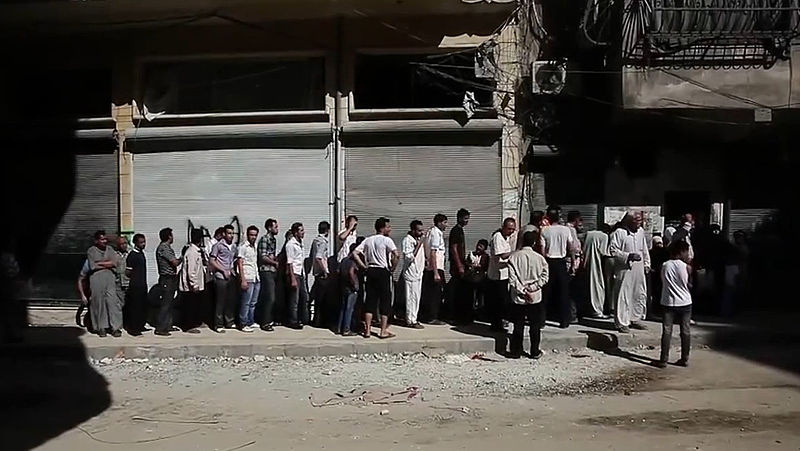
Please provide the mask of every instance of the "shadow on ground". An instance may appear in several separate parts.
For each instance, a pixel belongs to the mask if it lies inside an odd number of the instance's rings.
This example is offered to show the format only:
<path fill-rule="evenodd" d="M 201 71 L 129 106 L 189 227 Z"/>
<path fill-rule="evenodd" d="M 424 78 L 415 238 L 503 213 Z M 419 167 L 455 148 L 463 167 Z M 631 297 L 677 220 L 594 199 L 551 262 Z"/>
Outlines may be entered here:
<path fill-rule="evenodd" d="M 4 370 L 0 374 L 0 429 L 4 450 L 27 450 L 39 446 L 105 411 L 111 404 L 111 397 L 106 380 L 90 366 L 79 338 L 84 331 L 77 328 L 49 328 L 46 334 L 52 338 L 55 334 L 64 347 L 57 350 L 57 354 L 46 348 L 39 348 L 33 343 L 3 345 L 0 349 L 0 364 Z"/>

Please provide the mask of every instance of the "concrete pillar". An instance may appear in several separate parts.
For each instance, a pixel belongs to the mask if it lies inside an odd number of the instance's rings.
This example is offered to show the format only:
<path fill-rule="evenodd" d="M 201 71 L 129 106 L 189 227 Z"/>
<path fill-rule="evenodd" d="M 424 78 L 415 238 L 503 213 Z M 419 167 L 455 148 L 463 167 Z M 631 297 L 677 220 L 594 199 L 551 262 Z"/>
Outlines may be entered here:
<path fill-rule="evenodd" d="M 135 134 L 134 120 L 138 113 L 134 107 L 134 90 L 136 74 L 136 69 L 131 49 L 121 47 L 119 55 L 114 61 L 112 87 L 112 117 L 115 122 L 115 134 L 117 142 L 119 210 L 119 221 L 120 231 L 126 235 L 134 234 L 133 197 L 133 155 L 126 149 L 126 136 Z"/>
<path fill-rule="evenodd" d="M 502 30 L 496 40 L 498 45 L 496 57 L 499 69 L 496 75 L 497 89 L 495 96 L 495 106 L 503 124 L 503 128 L 501 140 L 501 177 L 502 209 L 503 217 L 519 218 L 521 204 L 520 200 L 521 184 L 521 177 L 519 173 L 519 164 L 521 160 L 523 137 L 522 128 L 515 121 L 515 96 L 521 73 L 521 61 L 519 57 L 519 49 L 520 27 L 515 23 L 511 23 Z"/>

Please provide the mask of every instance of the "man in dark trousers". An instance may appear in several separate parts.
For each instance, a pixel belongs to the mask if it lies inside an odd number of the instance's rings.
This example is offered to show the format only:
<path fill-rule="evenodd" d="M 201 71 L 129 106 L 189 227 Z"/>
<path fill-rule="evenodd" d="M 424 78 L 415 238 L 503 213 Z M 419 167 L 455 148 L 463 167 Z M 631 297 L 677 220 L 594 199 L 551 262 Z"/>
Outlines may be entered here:
<path fill-rule="evenodd" d="M 133 249 L 128 255 L 126 261 L 126 272 L 129 279 L 129 283 L 125 307 L 125 317 L 129 334 L 135 336 L 139 336 L 146 330 L 145 326 L 147 315 L 147 298 L 148 294 L 146 260 L 144 253 L 146 242 L 146 237 L 142 234 L 138 233 L 133 236 Z"/>
<path fill-rule="evenodd" d="M 549 291 L 545 305 L 546 309 L 554 314 L 553 318 L 558 322 L 560 328 L 568 328 L 572 320 L 572 312 L 569 291 L 570 277 L 569 279 L 568 259 L 576 254 L 577 244 L 569 227 L 559 224 L 560 216 L 558 207 L 549 207 L 547 217 L 551 225 L 542 229 L 541 236 L 543 251 L 549 267 Z"/>
<path fill-rule="evenodd" d="M 223 333 L 225 328 L 230 329 L 235 328 L 237 300 L 235 294 L 235 286 L 233 282 L 233 267 L 236 250 L 233 244 L 234 227 L 229 224 L 224 227 L 224 231 L 222 239 L 214 245 L 211 251 L 209 264 L 212 268 L 215 288 L 215 311 L 213 331 Z"/>
<path fill-rule="evenodd" d="M 173 240 L 173 231 L 169 228 L 164 228 L 159 233 L 161 242 L 157 248 L 156 253 L 156 261 L 159 277 L 159 284 L 161 296 L 161 300 L 155 333 L 155 335 L 164 336 L 171 336 L 170 332 L 179 330 L 173 324 L 173 312 L 175 305 L 175 296 L 178 286 L 178 282 L 177 269 L 179 262 L 172 247 Z"/>
<path fill-rule="evenodd" d="M 460 324 L 470 324 L 473 320 L 473 314 L 472 310 L 473 302 L 473 290 L 470 282 L 465 276 L 467 266 L 466 257 L 466 247 L 464 229 L 469 223 L 470 216 L 470 212 L 463 208 L 458 210 L 457 215 L 457 224 L 451 229 L 449 237 L 449 254 L 451 281 L 451 304 L 453 311 L 453 319 Z"/>

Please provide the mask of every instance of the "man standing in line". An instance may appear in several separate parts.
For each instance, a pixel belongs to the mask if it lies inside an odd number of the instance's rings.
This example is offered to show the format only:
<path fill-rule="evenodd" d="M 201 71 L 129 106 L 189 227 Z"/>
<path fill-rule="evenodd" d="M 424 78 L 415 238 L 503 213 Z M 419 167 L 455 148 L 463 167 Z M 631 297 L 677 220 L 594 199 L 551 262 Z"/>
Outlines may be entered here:
<path fill-rule="evenodd" d="M 179 273 L 179 286 L 181 311 L 180 320 L 181 328 L 187 333 L 197 334 L 201 332 L 197 327 L 201 325 L 203 320 L 201 313 L 205 304 L 204 300 L 207 271 L 203 263 L 203 256 L 201 246 L 204 240 L 201 229 L 192 229 L 190 233 L 190 243 L 183 254 L 181 269 Z"/>
<path fill-rule="evenodd" d="M 550 225 L 543 230 L 541 235 L 544 255 L 548 263 L 549 268 L 549 292 L 546 306 L 547 311 L 555 311 L 555 316 L 560 328 L 568 328 L 572 320 L 572 311 L 569 293 L 569 274 L 567 258 L 574 255 L 575 245 L 573 239 L 572 231 L 566 226 L 559 224 L 559 208 L 549 206 L 547 215 Z"/>
<path fill-rule="evenodd" d="M 422 279 L 425 265 L 424 244 L 422 238 L 424 234 L 423 222 L 415 220 L 410 223 L 410 229 L 407 235 L 403 239 L 401 243 L 401 248 L 404 259 L 404 265 L 402 275 L 405 289 L 406 311 L 406 325 L 411 328 L 420 329 L 424 328 L 418 321 L 418 315 L 420 304 L 422 288 Z"/>
<path fill-rule="evenodd" d="M 299 330 L 303 328 L 303 325 L 308 323 L 308 295 L 303 271 L 304 255 L 302 242 L 305 235 L 304 227 L 302 223 L 297 222 L 292 224 L 291 229 L 291 238 L 285 243 L 286 264 L 286 268 L 288 284 L 287 289 L 288 293 L 287 297 L 288 301 L 288 327 Z"/>
<path fill-rule="evenodd" d="M 125 317 L 126 307 L 128 301 L 127 294 L 129 283 L 129 278 L 126 269 L 126 263 L 127 257 L 130 252 L 128 248 L 128 242 L 124 235 L 120 233 L 117 237 L 116 242 L 114 247 L 117 257 L 116 261 L 117 265 L 116 271 L 117 279 L 117 286 L 118 296 L 122 303 L 123 328 L 125 326 L 127 321 Z"/>
<path fill-rule="evenodd" d="M 117 276 L 116 271 L 118 267 L 116 252 L 108 246 L 108 241 L 104 231 L 98 231 L 94 234 L 95 244 L 87 252 L 87 259 L 89 263 L 91 273 L 90 280 L 91 300 L 89 307 L 93 328 L 101 338 L 109 332 L 115 337 L 121 337 L 122 319 L 122 301 L 119 297 Z"/>
<path fill-rule="evenodd" d="M 233 245 L 234 227 L 230 224 L 225 226 L 222 240 L 218 241 L 213 247 L 210 254 L 209 266 L 213 273 L 215 292 L 215 313 L 213 330 L 218 333 L 224 333 L 224 329 L 233 329 L 235 325 L 237 300 L 235 294 L 235 286 L 232 281 L 233 277 L 232 273 L 235 253 L 235 245 Z"/>
<path fill-rule="evenodd" d="M 501 332 L 505 331 L 503 324 L 505 310 L 509 300 L 508 271 L 507 265 L 508 259 L 513 249 L 509 238 L 516 233 L 516 219 L 508 217 L 504 220 L 502 228 L 492 235 L 489 244 L 489 265 L 487 273 L 488 282 L 487 286 L 489 298 L 487 307 L 491 323 L 490 330 L 496 332 Z"/>
<path fill-rule="evenodd" d="M 353 258 L 360 268 L 366 269 L 366 288 L 364 338 L 371 338 L 371 325 L 373 316 L 380 313 L 380 331 L 379 338 L 386 339 L 396 336 L 388 331 L 388 319 L 391 312 L 392 292 L 391 288 L 392 280 L 392 272 L 398 260 L 398 252 L 395 244 L 390 237 L 391 231 L 391 225 L 389 219 L 381 217 L 376 220 L 375 225 L 376 234 L 365 239 L 353 252 Z"/>
<path fill-rule="evenodd" d="M 643 330 L 647 328 L 640 322 L 645 319 L 646 312 L 647 292 L 645 274 L 650 268 L 650 259 L 644 231 L 641 227 L 642 219 L 641 213 L 628 214 L 621 220 L 620 227 L 612 233 L 609 242 L 609 251 L 615 262 L 615 280 L 613 294 L 615 305 L 615 324 L 619 332 L 628 333 L 630 328 Z"/>
<path fill-rule="evenodd" d="M 173 236 L 173 232 L 171 228 L 163 228 L 159 233 L 160 243 L 156 250 L 156 261 L 159 277 L 159 285 L 161 294 L 161 298 L 155 334 L 161 336 L 171 336 L 170 332 L 177 330 L 173 325 L 173 312 L 175 304 L 175 296 L 178 286 L 178 281 L 177 270 L 179 263 L 172 246 L 174 240 Z"/>
<path fill-rule="evenodd" d="M 340 244 L 339 250 L 337 254 L 337 262 L 340 262 L 349 256 L 350 252 L 349 249 L 351 245 L 356 243 L 357 237 L 357 232 L 358 218 L 354 215 L 349 215 L 346 219 L 344 228 L 337 237 Z"/>
<path fill-rule="evenodd" d="M 540 326 L 544 321 L 542 305 L 542 290 L 549 278 L 547 261 L 533 249 L 539 238 L 538 232 L 530 231 L 523 235 L 523 247 L 509 256 L 508 262 L 510 294 L 513 302 L 511 306 L 511 314 L 514 327 L 511 340 L 509 358 L 518 359 L 523 353 L 523 340 L 525 321 L 529 321 L 531 346 L 529 356 L 534 359 L 542 358 L 543 354 L 540 348 L 541 334 Z"/>
<path fill-rule="evenodd" d="M 265 331 L 273 331 L 273 317 L 276 298 L 277 270 L 278 264 L 277 256 L 276 237 L 280 229 L 275 219 L 269 218 L 265 223 L 266 234 L 259 240 L 258 248 L 259 264 L 259 275 L 261 282 L 261 301 L 263 312 L 261 323 L 261 329 Z"/>
<path fill-rule="evenodd" d="M 474 295 L 471 283 L 466 277 L 467 261 L 464 227 L 468 225 L 470 217 L 470 212 L 463 208 L 458 210 L 457 215 L 457 223 L 451 230 L 449 237 L 449 255 L 452 290 L 452 297 L 451 302 L 453 309 L 453 319 L 462 325 L 471 324 L 473 320 L 473 307 Z"/>
<path fill-rule="evenodd" d="M 522 226 L 518 232 L 517 243 L 517 251 L 523 247 L 523 237 L 524 233 L 531 231 L 535 231 L 541 234 L 541 228 L 542 222 L 544 218 L 544 212 L 540 210 L 537 210 L 530 213 L 529 220 L 528 224 Z M 539 243 L 537 241 L 536 247 L 539 247 Z M 539 248 L 534 250 L 540 250 Z"/>
<path fill-rule="evenodd" d="M 329 244 L 330 222 L 323 221 L 318 224 L 318 236 L 313 239 L 310 252 L 310 256 L 312 260 L 312 272 L 314 276 L 314 283 L 311 289 L 311 300 L 314 312 L 313 319 L 313 323 L 315 327 L 322 327 L 326 322 L 330 322 L 330 318 L 326 318 L 326 312 L 330 316 L 328 305 L 326 302 L 328 291 L 328 284 L 330 273 L 328 265 L 329 251 Z"/>
<path fill-rule="evenodd" d="M 445 325 L 440 319 L 440 311 L 443 299 L 445 278 L 444 273 L 444 263 L 446 248 L 443 233 L 446 229 L 448 220 L 444 214 L 436 214 L 433 219 L 434 225 L 429 230 L 426 242 L 427 267 L 423 277 L 422 297 L 424 316 L 424 321 L 431 325 Z"/>
<path fill-rule="evenodd" d="M 236 260 L 238 267 L 238 271 L 240 278 L 241 298 L 240 302 L 239 319 L 240 331 L 248 333 L 253 333 L 254 315 L 256 305 L 258 301 L 261 287 L 260 282 L 257 261 L 256 241 L 259 231 L 256 226 L 252 225 L 246 229 L 246 241 L 239 245 L 236 255 Z"/>
<path fill-rule="evenodd" d="M 567 221 L 566 225 L 570 230 L 572 238 L 573 251 L 571 256 L 568 260 L 568 266 L 570 278 L 570 286 L 569 290 L 570 296 L 570 317 L 571 323 L 577 323 L 578 313 L 577 307 L 580 300 L 585 300 L 585 295 L 582 291 L 582 275 L 577 274 L 580 268 L 583 256 L 581 242 L 579 238 L 579 232 L 583 225 L 583 221 L 580 212 L 576 210 L 572 210 L 567 213 Z M 585 310 L 581 307 L 581 316 Z"/>
<path fill-rule="evenodd" d="M 607 233 L 601 230 L 592 230 L 587 233 L 585 241 L 585 257 L 582 263 L 584 268 L 588 274 L 590 307 L 591 309 L 590 317 L 596 319 L 603 319 L 607 318 L 604 314 L 604 309 L 606 297 L 606 291 L 604 271 L 605 259 L 609 256 L 608 251 L 609 238 Z"/>
<path fill-rule="evenodd" d="M 337 326 L 336 331 L 343 336 L 348 337 L 356 335 L 351 328 L 354 311 L 360 285 L 360 278 L 358 274 L 358 267 L 352 256 L 358 244 L 354 243 L 350 246 L 351 254 L 341 262 L 338 269 L 340 277 L 342 297 Z"/>
<path fill-rule="evenodd" d="M 145 327 L 147 317 L 148 299 L 148 293 L 146 259 L 144 253 L 146 242 L 145 235 L 138 233 L 133 236 L 133 250 L 128 253 L 126 260 L 126 273 L 129 279 L 129 285 L 125 307 L 125 318 L 127 319 L 128 331 L 132 336 L 139 336 L 146 330 Z"/>

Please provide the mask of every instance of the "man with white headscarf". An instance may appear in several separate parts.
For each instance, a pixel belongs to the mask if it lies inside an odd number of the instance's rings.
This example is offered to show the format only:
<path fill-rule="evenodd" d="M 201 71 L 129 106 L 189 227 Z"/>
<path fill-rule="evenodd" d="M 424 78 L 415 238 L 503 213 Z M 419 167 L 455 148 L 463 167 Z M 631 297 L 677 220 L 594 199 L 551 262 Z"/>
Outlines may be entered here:
<path fill-rule="evenodd" d="M 627 214 L 622 220 L 619 227 L 612 233 L 609 242 L 609 252 L 614 260 L 614 279 L 613 299 L 615 307 L 615 325 L 619 331 L 625 333 L 629 332 L 629 327 L 642 330 L 647 329 L 642 322 L 646 317 L 647 294 L 646 273 L 651 267 L 647 241 L 644 231 L 641 227 L 642 221 L 642 214 L 637 212 L 632 214 Z"/>

